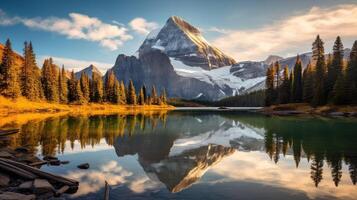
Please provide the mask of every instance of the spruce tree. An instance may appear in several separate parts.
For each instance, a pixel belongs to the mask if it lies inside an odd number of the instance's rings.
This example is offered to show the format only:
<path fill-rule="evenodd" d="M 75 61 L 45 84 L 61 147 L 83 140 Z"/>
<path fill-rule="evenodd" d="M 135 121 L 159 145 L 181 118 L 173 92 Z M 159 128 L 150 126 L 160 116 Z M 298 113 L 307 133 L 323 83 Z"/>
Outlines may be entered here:
<path fill-rule="evenodd" d="M 280 84 L 280 78 L 281 80 L 280 73 L 280 64 L 277 60 L 274 65 L 275 79 L 276 79 L 275 83 L 276 85 L 275 87 L 276 89 L 279 88 Z"/>
<path fill-rule="evenodd" d="M 144 84 L 142 88 L 143 89 L 144 101 L 147 102 L 147 92 L 146 87 Z"/>
<path fill-rule="evenodd" d="M 313 79 L 314 75 L 313 70 L 311 64 L 312 63 L 308 63 L 308 64 L 304 71 L 303 76 L 303 96 L 302 98 L 303 102 L 308 103 L 309 103 L 312 101 L 313 95 L 313 85 L 314 81 Z"/>
<path fill-rule="evenodd" d="M 113 71 L 111 70 L 110 70 L 105 80 L 105 95 L 106 101 L 111 102 L 115 102 L 114 98 L 115 94 L 114 87 L 116 79 L 116 78 Z"/>
<path fill-rule="evenodd" d="M 288 103 L 290 98 L 290 88 L 289 71 L 288 67 L 287 65 L 284 69 L 283 73 L 282 82 L 279 88 L 279 103 L 284 104 Z"/>
<path fill-rule="evenodd" d="M 9 98 L 16 98 L 20 96 L 21 95 L 19 74 L 19 69 L 15 66 L 14 53 L 12 50 L 11 43 L 9 39 L 7 39 L 3 52 L 2 61 L 0 67 L 0 95 L 2 95 Z"/>
<path fill-rule="evenodd" d="M 53 63 L 52 58 L 48 58 L 50 59 L 45 59 L 42 69 L 42 75 L 41 77 L 44 95 L 47 100 L 51 102 L 57 102 L 59 101 L 58 88 L 58 68 Z"/>
<path fill-rule="evenodd" d="M 313 44 L 313 60 L 315 64 L 314 82 L 313 87 L 314 89 L 312 103 L 313 106 L 318 106 L 322 105 L 326 103 L 325 90 L 325 74 L 326 70 L 325 61 L 323 42 L 318 35 L 314 43 Z"/>
<path fill-rule="evenodd" d="M 113 99 L 112 103 L 116 104 L 120 104 L 120 96 L 121 90 L 119 81 L 116 79 L 115 78 L 114 87 L 114 92 L 113 97 L 112 101 Z"/>
<path fill-rule="evenodd" d="M 131 79 L 129 82 L 128 90 L 127 99 L 127 103 L 132 105 L 136 105 L 136 95 L 135 88 Z"/>
<path fill-rule="evenodd" d="M 126 89 L 123 81 L 121 81 L 120 84 L 120 88 L 119 99 L 119 103 L 123 105 L 127 103 L 126 93 Z"/>
<path fill-rule="evenodd" d="M 84 102 L 89 102 L 90 100 L 90 81 L 88 75 L 84 72 L 82 72 L 80 79 L 80 84 L 81 90 L 83 97 Z"/>
<path fill-rule="evenodd" d="M 334 87 L 332 91 L 332 100 L 334 104 L 339 105 L 347 104 L 348 102 L 348 95 L 349 97 L 348 90 L 349 85 L 348 80 L 346 74 L 342 71 L 338 77 L 335 83 Z"/>
<path fill-rule="evenodd" d="M 94 73 L 92 73 L 92 77 L 91 92 L 91 98 L 90 98 L 92 102 L 96 102 L 99 103 L 103 102 L 104 93 L 103 88 L 103 83 L 102 79 L 98 74 Z"/>
<path fill-rule="evenodd" d="M 334 95 L 331 93 L 338 78 L 341 74 L 343 67 L 343 54 L 344 56 L 343 49 L 343 45 L 341 40 L 339 36 L 336 39 L 336 40 L 333 47 L 333 51 L 332 62 L 328 69 L 327 78 L 326 92 L 329 98 L 330 97 Z"/>
<path fill-rule="evenodd" d="M 138 104 L 140 105 L 144 105 L 145 104 L 144 89 L 142 88 L 141 87 L 138 99 Z"/>
<path fill-rule="evenodd" d="M 167 96 L 165 88 L 164 88 L 161 93 L 160 98 L 160 100 L 161 104 L 166 105 L 167 103 Z"/>
<path fill-rule="evenodd" d="M 157 105 L 158 103 L 158 98 L 155 85 L 152 85 L 151 96 L 151 104 L 153 105 Z"/>
<path fill-rule="evenodd" d="M 302 83 L 302 63 L 299 55 L 297 55 L 296 62 L 293 71 L 294 76 L 292 88 L 292 101 L 297 103 L 302 101 L 302 92 L 303 88 Z"/>
<path fill-rule="evenodd" d="M 60 103 L 68 103 L 68 80 L 66 74 L 66 72 L 63 65 L 61 71 L 59 74 L 59 97 Z"/>
<path fill-rule="evenodd" d="M 23 57 L 24 58 L 23 63 L 21 69 L 20 80 L 21 78 L 21 87 L 22 95 L 28 99 L 33 101 L 38 100 L 39 100 L 41 96 L 40 91 L 40 84 L 39 86 L 40 79 L 38 71 L 39 70 L 36 65 L 35 55 L 34 55 L 31 42 L 29 45 L 26 41 L 24 44 L 24 48 Z"/>
<path fill-rule="evenodd" d="M 274 68 L 272 64 L 267 70 L 266 77 L 266 81 L 265 86 L 266 84 L 265 105 L 268 106 L 273 105 L 275 101 L 274 88 Z"/>
<path fill-rule="evenodd" d="M 351 50 L 350 57 L 347 67 L 347 74 L 348 82 L 350 85 L 348 92 L 349 94 L 349 98 L 348 98 L 351 103 L 356 104 L 357 102 L 357 41 L 355 41 L 353 45 Z"/>

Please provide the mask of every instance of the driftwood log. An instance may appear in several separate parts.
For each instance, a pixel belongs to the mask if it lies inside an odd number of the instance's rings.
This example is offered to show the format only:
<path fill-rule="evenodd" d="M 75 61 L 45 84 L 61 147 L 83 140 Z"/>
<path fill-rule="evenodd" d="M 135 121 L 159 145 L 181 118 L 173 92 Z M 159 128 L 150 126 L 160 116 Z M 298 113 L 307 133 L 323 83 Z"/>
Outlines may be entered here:
<path fill-rule="evenodd" d="M 21 168 L 15 166 L 4 161 L 2 160 L 8 160 L 6 159 L 0 158 L 0 169 L 10 172 L 19 176 L 26 179 L 27 179 L 33 180 L 38 177 L 34 174 L 28 171 Z"/>
<path fill-rule="evenodd" d="M 21 163 L 14 161 L 8 159 L 0 158 L 0 162 L 3 163 L 7 163 L 8 165 L 6 166 L 15 167 L 20 170 L 22 171 L 26 171 L 35 175 L 39 177 L 42 178 L 54 181 L 55 182 L 61 183 L 65 185 L 71 186 L 75 186 L 77 187 L 79 183 L 77 181 L 67 178 L 56 175 L 42 171 L 38 169 Z"/>

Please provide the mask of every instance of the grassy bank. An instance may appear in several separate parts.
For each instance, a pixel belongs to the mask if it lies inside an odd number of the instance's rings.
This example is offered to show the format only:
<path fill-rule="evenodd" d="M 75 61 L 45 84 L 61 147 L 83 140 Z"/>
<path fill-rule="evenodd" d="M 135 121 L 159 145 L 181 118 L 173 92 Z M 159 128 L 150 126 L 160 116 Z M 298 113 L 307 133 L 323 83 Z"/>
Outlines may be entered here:
<path fill-rule="evenodd" d="M 293 103 L 291 104 L 287 104 L 275 105 L 261 109 L 260 112 L 265 113 L 263 114 L 280 115 L 313 115 L 334 116 L 351 116 L 356 117 L 357 115 L 357 106 L 345 106 L 327 105 L 319 107 L 312 107 L 308 104 L 304 103 Z"/>
<path fill-rule="evenodd" d="M 168 105 L 143 105 L 145 106 L 138 105 L 134 106 L 126 105 L 100 104 L 91 103 L 82 105 L 63 104 L 43 102 L 35 102 L 29 101 L 24 98 L 19 98 L 15 100 L 8 99 L 0 96 L 0 116 L 6 116 L 14 114 L 30 114 L 39 113 L 43 114 L 64 113 L 92 113 L 96 114 L 105 113 L 125 113 L 151 111 L 171 110 L 175 107 Z"/>

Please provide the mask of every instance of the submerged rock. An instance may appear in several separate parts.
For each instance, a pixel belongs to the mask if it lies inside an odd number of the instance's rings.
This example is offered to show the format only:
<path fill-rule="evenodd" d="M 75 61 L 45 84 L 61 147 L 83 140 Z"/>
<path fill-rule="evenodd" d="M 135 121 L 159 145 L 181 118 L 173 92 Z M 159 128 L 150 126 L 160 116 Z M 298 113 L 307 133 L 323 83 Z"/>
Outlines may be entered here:
<path fill-rule="evenodd" d="M 77 166 L 79 169 L 87 169 L 91 166 L 87 163 L 84 163 Z"/>

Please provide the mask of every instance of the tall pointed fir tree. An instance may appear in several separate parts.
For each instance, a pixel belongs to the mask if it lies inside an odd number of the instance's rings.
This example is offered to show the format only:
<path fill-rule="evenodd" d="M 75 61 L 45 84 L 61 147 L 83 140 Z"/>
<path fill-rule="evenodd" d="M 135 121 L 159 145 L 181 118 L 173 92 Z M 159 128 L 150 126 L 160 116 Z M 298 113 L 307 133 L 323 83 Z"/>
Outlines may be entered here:
<path fill-rule="evenodd" d="M 138 104 L 140 105 L 144 105 L 145 103 L 144 91 L 143 88 L 141 88 L 139 93 L 138 100 Z"/>
<path fill-rule="evenodd" d="M 18 69 L 15 64 L 14 55 L 14 53 L 12 49 L 10 40 L 8 39 L 7 39 L 3 52 L 2 61 L 0 67 L 0 95 L 11 98 L 16 98 L 20 96 L 21 95 L 19 73 Z"/>
<path fill-rule="evenodd" d="M 280 84 L 281 84 L 280 81 L 281 79 L 280 74 L 281 66 L 280 68 L 280 64 L 277 60 L 274 65 L 275 79 L 276 79 L 275 82 L 275 88 L 279 88 Z"/>
<path fill-rule="evenodd" d="M 330 98 L 335 94 L 331 93 L 337 80 L 339 76 L 343 76 L 340 74 L 342 73 L 343 65 L 343 54 L 344 56 L 343 49 L 343 45 L 340 37 L 338 36 L 335 41 L 333 48 L 333 51 L 332 62 L 328 69 L 327 77 L 327 81 L 326 90 L 329 98 L 330 96 Z"/>
<path fill-rule="evenodd" d="M 83 97 L 84 102 L 86 103 L 90 101 L 90 80 L 88 76 L 85 72 L 82 72 L 81 74 L 80 81 L 80 85 Z"/>
<path fill-rule="evenodd" d="M 279 88 L 279 103 L 281 104 L 285 104 L 289 102 L 290 98 L 290 88 L 289 71 L 288 67 L 287 65 L 284 69 L 283 73 L 282 82 Z"/>
<path fill-rule="evenodd" d="M 115 93 L 114 89 L 115 81 L 116 79 L 113 71 L 111 70 L 110 70 L 105 80 L 105 95 L 106 101 L 111 102 L 115 102 L 114 98 L 115 94 L 113 93 Z"/>
<path fill-rule="evenodd" d="M 39 70 L 36 64 L 36 60 L 35 55 L 33 51 L 32 43 L 29 43 L 29 45 L 26 41 L 24 44 L 24 48 L 23 57 L 24 58 L 23 63 L 21 69 L 20 79 L 21 81 L 21 87 L 22 95 L 28 99 L 32 101 L 38 100 L 41 99 L 41 90 L 40 75 Z"/>
<path fill-rule="evenodd" d="M 161 104 L 166 105 L 167 103 L 167 96 L 166 89 L 164 88 L 161 93 L 160 98 L 160 100 Z"/>
<path fill-rule="evenodd" d="M 349 101 L 354 104 L 357 104 L 357 41 L 355 41 L 353 45 L 350 54 L 350 58 L 347 67 L 347 75 L 348 81 L 350 85 L 349 90 Z"/>
<path fill-rule="evenodd" d="M 120 82 L 120 87 L 119 100 L 119 104 L 123 104 L 121 105 L 127 104 L 126 89 L 123 81 Z"/>
<path fill-rule="evenodd" d="M 91 90 L 91 98 L 90 98 L 92 102 L 100 103 L 103 102 L 104 94 L 103 87 L 103 83 L 102 79 L 98 74 L 94 73 L 92 73 Z"/>
<path fill-rule="evenodd" d="M 69 101 L 72 103 L 80 104 L 85 102 L 85 100 L 84 100 L 81 88 L 80 81 L 77 80 L 75 76 L 74 71 L 71 72 L 71 77 L 69 81 L 68 82 L 69 95 L 68 96 Z"/>
<path fill-rule="evenodd" d="M 44 94 L 44 95 L 48 101 L 53 102 L 57 102 L 59 101 L 58 88 L 58 68 L 57 66 L 53 64 L 53 62 L 52 58 L 48 58 L 50 59 L 45 59 L 45 60 L 43 64 L 41 77 Z"/>
<path fill-rule="evenodd" d="M 155 85 L 152 85 L 151 96 L 150 94 L 151 100 L 151 104 L 153 105 L 157 105 L 158 103 L 158 95 L 157 94 Z"/>
<path fill-rule="evenodd" d="M 265 97 L 265 105 L 268 106 L 273 105 L 275 101 L 275 97 L 274 80 L 274 68 L 272 64 L 267 70 L 266 77 L 267 77 L 266 80 L 265 86 L 266 84 Z"/>
<path fill-rule="evenodd" d="M 145 104 L 147 101 L 147 90 L 145 85 L 142 86 L 144 97 Z"/>
<path fill-rule="evenodd" d="M 333 97 L 332 95 L 332 100 L 334 104 L 339 105 L 347 104 L 348 102 L 348 98 L 349 94 L 348 87 L 350 86 L 345 72 L 343 71 L 341 71 L 334 85 L 334 87 L 332 91 Z"/>
<path fill-rule="evenodd" d="M 313 69 L 310 62 L 308 64 L 304 70 L 303 77 L 303 96 L 302 98 L 303 102 L 307 103 L 311 103 L 313 96 L 313 87 L 314 79 L 313 81 L 314 75 Z"/>
<path fill-rule="evenodd" d="M 326 103 L 325 90 L 325 76 L 326 72 L 325 59 L 323 42 L 318 35 L 316 39 L 313 44 L 313 49 L 312 47 L 313 54 L 312 58 L 315 65 L 314 82 L 313 87 L 314 89 L 312 103 L 313 106 L 318 106 L 322 105 Z"/>
<path fill-rule="evenodd" d="M 68 103 L 68 79 L 66 75 L 66 72 L 63 65 L 62 68 L 59 74 L 59 97 L 60 103 L 64 103 L 62 104 Z"/>
<path fill-rule="evenodd" d="M 112 101 L 113 99 L 112 103 L 116 104 L 120 104 L 120 92 L 121 94 L 120 84 L 119 82 L 115 77 L 114 88 L 113 98 Z"/>
<path fill-rule="evenodd" d="M 133 81 L 131 80 L 130 79 L 129 83 L 127 95 L 127 103 L 132 105 L 136 105 L 137 101 L 136 103 L 136 95 L 135 88 L 133 84 Z"/>
<path fill-rule="evenodd" d="M 299 55 L 297 55 L 296 60 L 296 62 L 293 70 L 294 76 L 292 90 L 292 101 L 297 103 L 302 101 L 302 93 L 303 89 L 302 82 L 302 63 Z"/>

